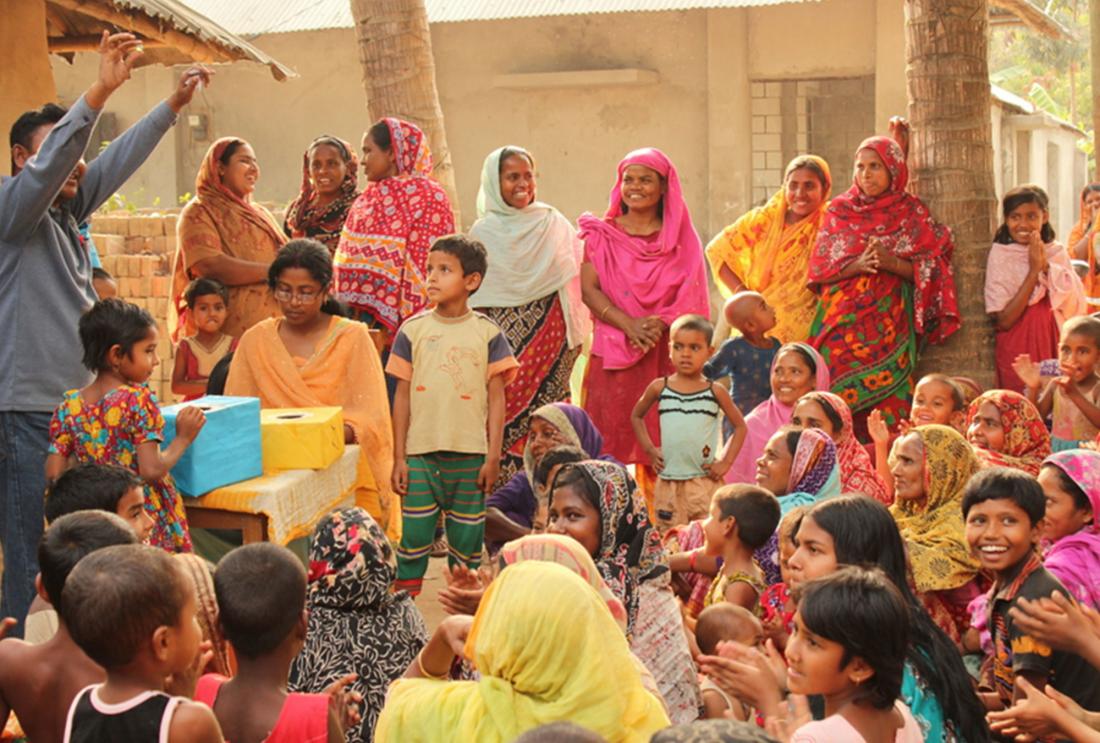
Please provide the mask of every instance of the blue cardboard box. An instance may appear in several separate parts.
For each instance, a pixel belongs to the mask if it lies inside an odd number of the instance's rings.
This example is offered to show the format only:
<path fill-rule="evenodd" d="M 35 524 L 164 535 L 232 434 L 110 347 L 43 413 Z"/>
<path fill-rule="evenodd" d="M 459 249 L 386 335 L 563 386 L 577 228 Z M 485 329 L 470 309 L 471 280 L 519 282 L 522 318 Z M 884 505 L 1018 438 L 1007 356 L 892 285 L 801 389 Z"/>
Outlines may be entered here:
<path fill-rule="evenodd" d="M 164 434 L 166 447 L 175 437 L 175 421 L 179 411 L 188 406 L 196 406 L 204 410 L 206 422 L 202 430 L 171 471 L 178 489 L 187 496 L 199 496 L 223 486 L 260 476 L 262 472 L 262 445 L 260 423 L 260 404 L 258 398 L 221 396 L 205 396 L 193 401 L 161 408 L 165 423 Z"/>

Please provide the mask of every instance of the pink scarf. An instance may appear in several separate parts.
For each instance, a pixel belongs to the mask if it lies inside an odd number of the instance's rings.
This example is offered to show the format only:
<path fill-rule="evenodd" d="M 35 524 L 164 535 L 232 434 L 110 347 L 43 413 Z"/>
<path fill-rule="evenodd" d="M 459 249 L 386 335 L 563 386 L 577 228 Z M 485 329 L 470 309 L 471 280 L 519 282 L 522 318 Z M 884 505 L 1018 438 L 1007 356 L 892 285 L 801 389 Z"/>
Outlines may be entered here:
<path fill-rule="evenodd" d="M 751 411 L 745 418 L 748 431 L 741 449 L 725 479 L 726 483 L 755 483 L 756 460 L 761 456 L 768 441 L 780 427 L 790 423 L 794 407 L 786 405 L 778 401 L 774 394 Z M 812 357 L 816 365 L 815 380 L 815 390 L 828 391 L 830 384 L 830 375 L 825 360 L 815 349 L 804 343 L 791 343 L 780 348 L 776 353 L 771 365 L 773 373 L 776 362 L 785 351 L 795 348 Z"/>
<path fill-rule="evenodd" d="M 1028 306 L 1037 304 L 1044 296 L 1048 296 L 1059 328 L 1066 320 L 1088 311 L 1083 284 L 1072 267 L 1065 248 L 1056 241 L 1046 245 L 1048 268 L 1036 284 L 1028 300 Z M 984 294 L 985 304 L 987 313 L 999 312 L 1007 306 L 1027 278 L 1029 247 L 1015 243 L 1007 244 L 993 243 L 988 255 Z"/>
<path fill-rule="evenodd" d="M 709 298 L 706 272 L 701 243 L 683 199 L 680 183 L 674 166 L 662 152 L 653 147 L 632 151 L 619 163 L 617 180 L 610 193 L 609 206 L 602 220 L 588 212 L 579 217 L 580 236 L 585 242 L 586 260 L 592 263 L 600 280 L 600 287 L 614 305 L 632 317 L 659 316 L 667 325 L 683 314 L 709 315 Z M 624 172 L 629 165 L 643 165 L 659 173 L 665 179 L 666 189 L 663 199 L 662 227 L 655 240 L 629 235 L 613 221 L 624 212 L 621 191 Z M 630 344 L 625 333 L 596 317 L 592 353 L 601 357 L 605 369 L 625 369 L 637 363 L 645 354 Z"/>
<path fill-rule="evenodd" d="M 1100 517 L 1100 452 L 1088 450 L 1074 449 L 1056 453 L 1045 459 L 1043 464 L 1058 467 L 1084 492 L 1092 507 L 1093 521 L 1074 534 L 1068 535 L 1049 546 L 1044 558 L 1044 565 L 1080 602 L 1100 610 L 1100 527 L 1097 522 Z"/>

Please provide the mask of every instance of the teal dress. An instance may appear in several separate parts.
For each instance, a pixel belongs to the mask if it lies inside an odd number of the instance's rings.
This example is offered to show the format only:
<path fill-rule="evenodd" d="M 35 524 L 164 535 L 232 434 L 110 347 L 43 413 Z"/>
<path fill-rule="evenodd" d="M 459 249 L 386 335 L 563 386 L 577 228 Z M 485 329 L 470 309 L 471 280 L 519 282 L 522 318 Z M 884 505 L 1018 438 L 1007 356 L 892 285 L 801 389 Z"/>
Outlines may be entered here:
<path fill-rule="evenodd" d="M 912 663 L 907 661 L 904 667 L 901 691 L 901 699 L 909 708 L 920 727 L 925 743 L 958 743 L 963 741 L 945 721 L 943 709 L 938 699 L 927 686 Z"/>

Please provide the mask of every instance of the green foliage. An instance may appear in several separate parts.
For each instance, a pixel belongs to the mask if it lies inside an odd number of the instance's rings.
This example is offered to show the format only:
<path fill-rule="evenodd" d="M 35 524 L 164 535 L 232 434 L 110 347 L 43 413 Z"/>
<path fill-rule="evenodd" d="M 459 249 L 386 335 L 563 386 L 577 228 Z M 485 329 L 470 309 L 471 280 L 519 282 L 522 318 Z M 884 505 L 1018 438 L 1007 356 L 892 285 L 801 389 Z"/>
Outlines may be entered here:
<path fill-rule="evenodd" d="M 1093 105 L 1089 58 L 1089 33 L 1088 0 L 1044 0 L 1035 4 L 1041 6 L 1070 32 L 1070 39 L 1052 39 L 1020 26 L 994 28 L 990 46 L 990 60 L 991 82 L 1030 101 L 1039 109 L 1071 123 L 1087 133 L 1087 138 L 1079 141 L 1079 146 L 1092 157 L 1092 121 Z"/>
<path fill-rule="evenodd" d="M 1028 97 L 1033 104 L 1041 110 L 1063 120 L 1069 120 L 1070 115 L 1069 111 L 1052 98 L 1050 94 L 1042 84 L 1038 82 L 1033 82 L 1029 91 Z"/>
<path fill-rule="evenodd" d="M 126 211 L 132 214 L 137 212 L 140 207 L 135 199 L 131 198 L 120 192 L 116 192 L 100 207 L 99 211 L 103 213 L 118 211 Z"/>
<path fill-rule="evenodd" d="M 119 192 L 114 193 L 99 209 L 98 213 L 107 213 L 117 211 L 124 211 L 133 214 L 144 208 L 153 207 L 159 207 L 161 203 L 160 197 L 155 197 L 148 203 L 144 203 L 145 189 L 140 187 L 130 195 Z"/>

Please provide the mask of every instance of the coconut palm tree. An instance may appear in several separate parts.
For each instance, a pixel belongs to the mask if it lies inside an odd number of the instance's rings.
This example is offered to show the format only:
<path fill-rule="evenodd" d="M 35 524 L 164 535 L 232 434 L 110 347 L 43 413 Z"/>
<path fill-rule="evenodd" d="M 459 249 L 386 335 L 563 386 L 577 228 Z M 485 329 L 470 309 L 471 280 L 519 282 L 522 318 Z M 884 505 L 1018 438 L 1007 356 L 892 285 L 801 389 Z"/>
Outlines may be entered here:
<path fill-rule="evenodd" d="M 1090 30 L 1090 52 L 1092 104 L 1094 156 L 1096 163 L 1096 177 L 1100 179 L 1100 149 L 1096 146 L 1100 141 L 1100 58 L 1097 57 L 1100 53 L 1100 0 L 1090 0 L 1088 6 Z"/>
<path fill-rule="evenodd" d="M 451 155 L 446 140 L 443 114 L 439 103 L 428 18 L 423 0 L 349 0 L 354 21 L 369 115 L 372 121 L 385 116 L 394 116 L 416 123 L 428 136 L 434 163 L 433 177 L 446 189 L 457 224 L 461 224 Z"/>
<path fill-rule="evenodd" d="M 985 386 L 992 386 L 994 369 L 994 329 L 985 311 L 983 292 L 986 260 L 996 223 L 988 59 L 988 0 L 905 0 L 908 109 L 912 130 L 910 154 L 911 189 L 927 204 L 935 218 L 951 227 L 955 241 L 954 267 L 963 327 L 943 345 L 926 349 L 921 359 L 921 369 L 971 377 Z"/>

